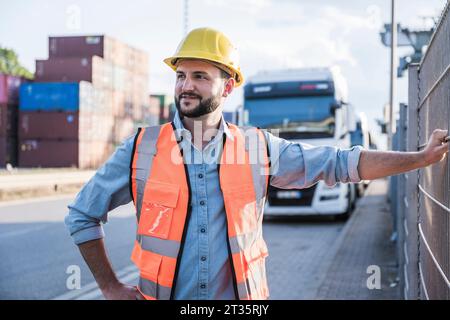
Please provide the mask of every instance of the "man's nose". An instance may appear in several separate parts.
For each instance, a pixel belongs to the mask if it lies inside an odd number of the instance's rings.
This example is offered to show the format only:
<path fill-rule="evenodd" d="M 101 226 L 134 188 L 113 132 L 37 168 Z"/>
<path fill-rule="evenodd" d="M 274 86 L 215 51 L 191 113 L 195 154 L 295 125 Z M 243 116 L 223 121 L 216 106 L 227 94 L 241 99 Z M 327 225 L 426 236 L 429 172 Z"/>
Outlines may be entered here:
<path fill-rule="evenodd" d="M 194 89 L 194 85 L 193 82 L 190 77 L 187 76 L 184 80 L 183 84 L 182 85 L 182 91 L 192 91 Z"/>

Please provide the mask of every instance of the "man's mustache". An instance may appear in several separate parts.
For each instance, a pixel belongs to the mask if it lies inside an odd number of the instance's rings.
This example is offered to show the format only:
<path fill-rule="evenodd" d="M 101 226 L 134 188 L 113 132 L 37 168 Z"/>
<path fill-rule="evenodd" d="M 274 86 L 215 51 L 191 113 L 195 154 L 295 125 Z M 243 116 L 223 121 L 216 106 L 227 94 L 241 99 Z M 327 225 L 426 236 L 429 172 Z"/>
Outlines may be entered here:
<path fill-rule="evenodd" d="M 184 92 L 185 93 L 181 93 L 178 97 L 178 100 L 181 100 L 181 98 L 195 98 L 201 100 L 202 98 L 202 97 L 196 94 L 192 93 L 188 93 Z"/>

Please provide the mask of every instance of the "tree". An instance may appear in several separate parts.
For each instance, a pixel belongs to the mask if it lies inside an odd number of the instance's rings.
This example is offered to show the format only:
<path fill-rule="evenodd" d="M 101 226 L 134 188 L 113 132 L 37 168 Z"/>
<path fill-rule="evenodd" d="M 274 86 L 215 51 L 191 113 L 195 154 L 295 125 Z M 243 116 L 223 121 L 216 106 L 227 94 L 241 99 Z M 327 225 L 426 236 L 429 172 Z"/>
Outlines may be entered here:
<path fill-rule="evenodd" d="M 15 76 L 20 76 L 29 79 L 33 79 L 34 75 L 20 64 L 17 54 L 11 49 L 3 48 L 0 47 L 0 73 L 8 74 Z"/>

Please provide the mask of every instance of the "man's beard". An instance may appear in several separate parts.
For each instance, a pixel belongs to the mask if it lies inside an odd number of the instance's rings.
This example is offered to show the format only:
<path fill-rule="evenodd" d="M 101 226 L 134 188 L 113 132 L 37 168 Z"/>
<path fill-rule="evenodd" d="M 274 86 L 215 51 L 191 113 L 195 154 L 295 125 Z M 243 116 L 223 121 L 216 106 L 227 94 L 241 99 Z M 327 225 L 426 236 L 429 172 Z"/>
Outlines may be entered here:
<path fill-rule="evenodd" d="M 181 118 L 185 116 L 190 118 L 194 118 L 202 116 L 210 113 L 216 110 L 220 105 L 220 98 L 221 98 L 220 94 L 214 96 L 204 100 L 201 96 L 194 94 L 189 94 L 183 93 L 178 96 L 175 96 L 175 104 Z M 180 102 L 182 94 L 187 95 L 195 96 L 199 100 L 199 104 L 194 108 L 190 110 L 184 111 L 181 110 L 181 106 Z"/>

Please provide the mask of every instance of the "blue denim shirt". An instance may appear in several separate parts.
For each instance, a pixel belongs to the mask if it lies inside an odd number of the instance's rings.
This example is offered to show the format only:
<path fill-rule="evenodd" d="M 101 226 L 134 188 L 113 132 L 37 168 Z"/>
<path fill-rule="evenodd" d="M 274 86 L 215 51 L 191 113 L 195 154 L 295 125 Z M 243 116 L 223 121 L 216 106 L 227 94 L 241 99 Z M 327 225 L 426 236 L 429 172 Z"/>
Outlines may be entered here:
<path fill-rule="evenodd" d="M 192 189 L 192 210 L 180 265 L 174 299 L 235 299 L 232 277 L 226 242 L 226 220 L 223 197 L 220 187 L 217 166 L 217 157 L 222 146 L 223 132 L 231 139 L 233 138 L 222 116 L 218 133 L 202 150 L 198 150 L 191 142 L 191 132 L 184 128 L 177 112 L 174 119 L 175 126 L 183 136 L 182 146 Z M 270 184 L 277 187 L 286 188 L 305 188 L 323 179 L 327 185 L 333 185 L 339 182 L 360 182 L 358 171 L 359 156 L 362 148 L 358 146 L 350 149 L 341 149 L 334 147 L 316 147 L 301 143 L 290 142 L 265 132 L 271 154 L 272 172 Z M 76 244 L 104 237 L 104 232 L 100 222 L 106 223 L 108 212 L 119 206 L 132 201 L 129 189 L 129 168 L 135 135 L 126 139 L 108 160 L 84 186 L 69 207 L 69 213 L 65 219 L 66 225 Z"/>

